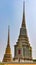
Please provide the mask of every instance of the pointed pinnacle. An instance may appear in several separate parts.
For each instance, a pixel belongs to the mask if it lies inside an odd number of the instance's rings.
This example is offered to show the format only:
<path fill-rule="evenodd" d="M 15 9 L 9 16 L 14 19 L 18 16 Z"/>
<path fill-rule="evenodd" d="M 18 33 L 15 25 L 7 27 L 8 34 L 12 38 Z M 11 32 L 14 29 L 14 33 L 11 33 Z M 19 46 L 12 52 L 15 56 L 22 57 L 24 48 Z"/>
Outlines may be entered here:
<path fill-rule="evenodd" d="M 22 27 L 23 27 L 27 26 L 25 24 L 25 0 L 23 3 L 23 18 L 22 23 Z"/>
<path fill-rule="evenodd" d="M 8 26 L 8 45 L 10 42 L 10 26 Z"/>

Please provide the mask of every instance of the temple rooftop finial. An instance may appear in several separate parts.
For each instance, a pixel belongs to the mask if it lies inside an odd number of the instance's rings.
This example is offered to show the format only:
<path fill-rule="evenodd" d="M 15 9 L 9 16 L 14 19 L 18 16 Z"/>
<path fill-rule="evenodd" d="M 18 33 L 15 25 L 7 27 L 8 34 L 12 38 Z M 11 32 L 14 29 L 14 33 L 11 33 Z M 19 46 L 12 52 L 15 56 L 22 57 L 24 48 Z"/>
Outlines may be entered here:
<path fill-rule="evenodd" d="M 8 45 L 10 42 L 10 26 L 8 24 Z"/>
<path fill-rule="evenodd" d="M 25 1 L 23 1 L 23 13 L 25 13 Z"/>
<path fill-rule="evenodd" d="M 23 14 L 22 23 L 22 27 L 25 27 L 26 23 L 25 25 L 25 0 L 23 3 Z"/>

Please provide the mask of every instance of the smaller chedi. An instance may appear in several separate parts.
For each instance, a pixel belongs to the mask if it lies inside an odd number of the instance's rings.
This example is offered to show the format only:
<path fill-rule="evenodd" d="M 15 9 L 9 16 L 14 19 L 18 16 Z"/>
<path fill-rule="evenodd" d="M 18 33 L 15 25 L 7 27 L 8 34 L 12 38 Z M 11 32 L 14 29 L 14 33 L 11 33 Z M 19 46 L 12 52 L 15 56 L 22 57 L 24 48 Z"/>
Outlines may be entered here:
<path fill-rule="evenodd" d="M 3 62 L 12 62 L 12 57 L 10 45 L 10 30 L 8 26 L 8 37 L 7 46 L 5 52 L 3 59 Z"/>
<path fill-rule="evenodd" d="M 8 27 L 8 38 L 6 50 L 3 58 L 3 62 L 33 62 L 32 59 L 32 47 L 30 45 L 27 33 L 26 25 L 25 16 L 25 3 L 24 1 L 23 8 L 23 12 L 22 25 L 21 25 L 19 37 L 17 43 L 16 41 L 16 45 L 14 45 L 14 58 L 12 58 L 11 50 L 10 45 L 10 32 Z"/>

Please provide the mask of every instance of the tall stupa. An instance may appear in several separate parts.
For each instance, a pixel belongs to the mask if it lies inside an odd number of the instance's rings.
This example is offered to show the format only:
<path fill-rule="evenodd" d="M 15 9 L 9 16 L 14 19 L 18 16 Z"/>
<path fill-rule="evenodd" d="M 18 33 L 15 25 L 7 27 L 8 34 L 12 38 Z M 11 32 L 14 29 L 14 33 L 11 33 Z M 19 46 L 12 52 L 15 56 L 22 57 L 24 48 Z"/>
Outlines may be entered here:
<path fill-rule="evenodd" d="M 30 60 L 28 61 L 32 60 L 32 47 L 30 45 L 27 33 L 26 23 L 25 18 L 25 1 L 23 4 L 23 13 L 22 24 L 20 30 L 19 38 L 18 39 L 16 43 L 16 45 L 14 45 L 14 60 L 18 60 L 20 63 L 20 60 L 24 60 L 22 61 L 26 60 Z"/>

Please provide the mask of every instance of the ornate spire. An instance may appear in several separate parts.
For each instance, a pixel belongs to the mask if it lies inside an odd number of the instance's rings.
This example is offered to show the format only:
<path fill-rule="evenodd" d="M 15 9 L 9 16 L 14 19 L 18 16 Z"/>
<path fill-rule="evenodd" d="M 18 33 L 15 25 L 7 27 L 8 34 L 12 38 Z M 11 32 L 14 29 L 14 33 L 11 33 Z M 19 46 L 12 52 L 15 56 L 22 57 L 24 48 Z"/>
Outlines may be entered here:
<path fill-rule="evenodd" d="M 10 44 L 10 26 L 8 26 L 8 35 L 7 46 L 7 51 L 8 49 L 10 54 L 11 53 Z M 8 53 L 8 51 L 5 52 Z"/>
<path fill-rule="evenodd" d="M 8 26 L 8 46 L 10 43 L 10 26 Z"/>
<path fill-rule="evenodd" d="M 25 27 L 26 23 L 25 25 L 25 0 L 23 3 L 23 16 L 22 23 L 22 27 Z"/>
<path fill-rule="evenodd" d="M 20 32 L 18 40 L 16 43 L 17 45 L 14 46 L 15 48 L 14 60 L 18 59 L 18 62 L 20 62 L 20 60 L 24 60 L 22 61 L 26 60 L 29 61 L 27 60 L 32 60 L 32 49 L 30 45 L 27 34 L 27 31 L 25 21 L 26 23 L 25 18 L 25 1 L 23 4 L 23 16 L 22 25 L 20 29 Z M 31 48 L 31 50 L 29 50 L 30 48 Z"/>
<path fill-rule="evenodd" d="M 8 25 L 8 38 L 6 50 L 4 55 L 3 62 L 12 62 L 12 57 L 10 45 L 10 29 Z"/>

